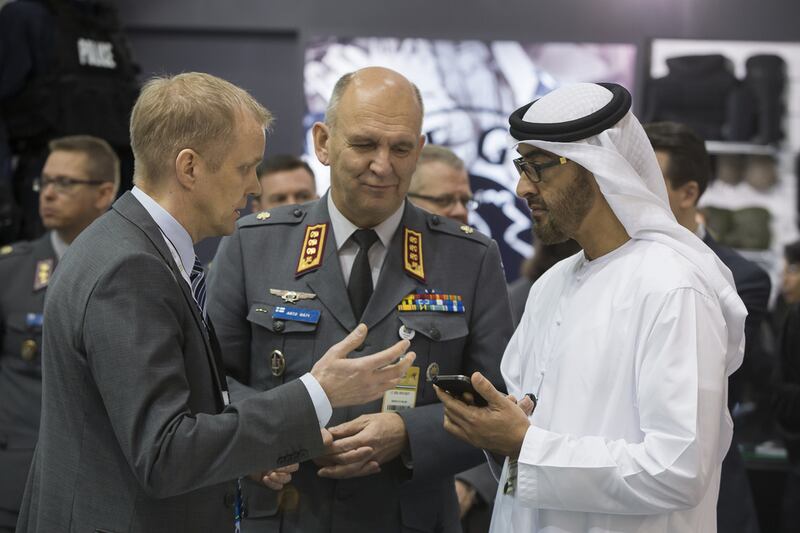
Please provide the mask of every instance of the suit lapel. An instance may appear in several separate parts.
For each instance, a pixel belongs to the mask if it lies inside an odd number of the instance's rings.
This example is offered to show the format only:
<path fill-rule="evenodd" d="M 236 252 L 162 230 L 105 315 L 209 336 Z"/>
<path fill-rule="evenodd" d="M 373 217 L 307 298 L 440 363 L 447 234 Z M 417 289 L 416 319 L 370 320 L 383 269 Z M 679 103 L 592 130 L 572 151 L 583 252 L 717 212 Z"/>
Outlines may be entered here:
<path fill-rule="evenodd" d="M 404 227 L 428 235 L 425 231 L 425 219 L 418 210 L 406 202 L 404 214 L 387 251 L 376 287 L 364 313 L 364 321 L 370 329 L 394 310 L 404 297 L 411 293 L 423 283 L 407 275 L 404 269 L 403 249 Z M 423 240 L 423 255 L 430 250 L 429 245 Z"/>
<path fill-rule="evenodd" d="M 155 222 L 146 210 L 129 190 L 113 204 L 112 208 L 142 231 L 150 241 L 158 252 L 162 259 L 170 269 L 181 291 L 204 341 L 209 362 L 216 372 L 216 367 L 213 357 L 213 351 L 210 341 L 208 332 L 190 288 L 183 278 L 180 270 L 176 264 L 160 230 Z"/>
<path fill-rule="evenodd" d="M 325 246 L 322 266 L 318 269 L 303 275 L 302 279 L 312 292 L 316 294 L 322 304 L 329 310 L 331 315 L 348 331 L 352 331 L 357 325 L 349 300 L 346 287 L 337 252 L 336 240 L 327 207 L 327 194 L 316 203 L 316 204 L 309 214 L 308 221 L 309 225 L 325 223 L 329 225 L 328 241 Z M 298 241 L 298 251 L 303 242 Z"/>

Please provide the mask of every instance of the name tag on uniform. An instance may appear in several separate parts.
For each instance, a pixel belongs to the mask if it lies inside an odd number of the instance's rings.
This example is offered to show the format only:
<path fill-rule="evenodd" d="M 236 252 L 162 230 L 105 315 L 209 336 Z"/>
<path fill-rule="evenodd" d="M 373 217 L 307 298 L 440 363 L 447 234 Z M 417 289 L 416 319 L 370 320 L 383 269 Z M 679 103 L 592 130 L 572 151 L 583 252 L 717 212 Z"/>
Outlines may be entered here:
<path fill-rule="evenodd" d="M 382 412 L 396 412 L 415 407 L 420 371 L 419 367 L 412 366 L 407 370 L 406 374 L 394 389 L 387 391 L 384 395 L 382 407 Z"/>
<path fill-rule="evenodd" d="M 275 306 L 273 313 L 273 318 L 278 319 L 302 322 L 313 324 L 317 324 L 320 317 L 320 310 L 307 309 L 284 306 Z"/>

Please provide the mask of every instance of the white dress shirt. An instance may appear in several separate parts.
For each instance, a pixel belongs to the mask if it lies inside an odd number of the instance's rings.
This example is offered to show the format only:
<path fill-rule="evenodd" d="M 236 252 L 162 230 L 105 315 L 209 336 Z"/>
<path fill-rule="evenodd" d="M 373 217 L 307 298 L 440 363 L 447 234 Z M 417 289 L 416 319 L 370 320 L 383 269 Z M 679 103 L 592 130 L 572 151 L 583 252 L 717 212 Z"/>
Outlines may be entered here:
<path fill-rule="evenodd" d="M 330 192 L 327 198 L 328 209 L 337 248 L 337 252 L 341 268 L 346 285 L 349 284 L 349 278 L 360 246 L 349 237 L 360 228 L 347 219 L 337 208 Z M 373 289 L 377 284 L 381 269 L 387 253 L 390 242 L 401 222 L 405 205 L 405 200 L 396 211 L 380 224 L 372 228 L 378 235 L 378 239 L 367 252 L 372 275 Z"/>
<path fill-rule="evenodd" d="M 175 262 L 179 269 L 183 278 L 191 290 L 190 273 L 194 265 L 195 257 L 193 243 L 191 237 L 186 229 L 165 209 L 138 187 L 134 186 L 131 192 L 142 205 L 158 226 Z M 300 377 L 300 381 L 304 384 L 314 405 L 320 427 L 325 427 L 332 416 L 332 407 L 328 398 L 318 381 L 309 372 Z"/>

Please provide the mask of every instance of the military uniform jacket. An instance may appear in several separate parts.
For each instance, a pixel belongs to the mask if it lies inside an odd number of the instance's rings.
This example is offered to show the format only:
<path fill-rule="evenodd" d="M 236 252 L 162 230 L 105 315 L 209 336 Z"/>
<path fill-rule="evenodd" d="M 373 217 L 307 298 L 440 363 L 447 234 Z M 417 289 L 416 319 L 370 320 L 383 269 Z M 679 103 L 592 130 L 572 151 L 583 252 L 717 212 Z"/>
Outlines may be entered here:
<path fill-rule="evenodd" d="M 58 258 L 51 244 L 51 235 L 47 233 L 35 241 L 23 242 L 0 248 L 0 278 L 3 287 L 0 291 L 0 398 L 0 482 L 0 527 L 14 528 L 38 433 L 41 404 L 41 364 L 40 353 L 45 291 Z"/>
<path fill-rule="evenodd" d="M 236 478 L 320 454 L 323 444 L 312 402 L 302 383 L 294 383 L 224 407 L 215 371 L 212 342 L 187 283 L 183 280 L 155 222 L 129 191 L 114 203 L 113 208 L 84 230 L 65 253 L 48 289 L 45 310 L 47 325 L 43 332 L 42 412 L 39 439 L 24 494 L 17 532 L 102 532 L 183 533 L 233 531 L 232 496 Z"/>
<path fill-rule="evenodd" d="M 400 457 L 383 465 L 379 474 L 344 480 L 320 479 L 315 463 L 304 463 L 294 477 L 282 507 L 270 491 L 249 491 L 247 531 L 330 532 L 459 531 L 453 475 L 485 460 L 482 452 L 447 434 L 443 428 L 443 409 L 425 375 L 431 365 L 438 365 L 439 374 L 468 374 L 481 370 L 495 385 L 503 387 L 498 364 L 512 332 L 512 321 L 498 247 L 494 241 L 450 219 L 432 215 L 406 202 L 402 219 L 386 253 L 381 272 L 362 319 L 370 329 L 363 348 L 350 356 L 373 353 L 397 342 L 402 325 L 415 332 L 411 344 L 420 373 L 415 408 L 397 412 L 405 422 L 413 468 L 408 469 Z M 211 268 L 209 299 L 229 376 L 247 387 L 232 385 L 232 395 L 273 388 L 304 375 L 324 353 L 357 325 L 347 294 L 325 198 L 302 206 L 288 206 L 240 219 L 236 233 L 223 240 Z M 406 296 L 427 290 L 463 297 L 464 313 L 397 310 Z M 330 427 L 363 415 L 382 411 L 382 399 L 362 406 L 334 409 Z M 407 234 L 419 236 L 424 276 L 412 275 L 406 270 Z M 318 322 L 311 323 L 275 318 L 276 307 L 285 306 L 320 312 Z M 289 304 L 270 290 L 293 291 L 315 295 Z M 306 236 L 320 237 L 324 226 L 324 242 L 306 243 Z M 307 259 L 312 268 L 299 269 L 301 254 Z M 310 258 L 309 247 L 321 250 Z M 275 350 L 282 354 L 276 365 Z"/>

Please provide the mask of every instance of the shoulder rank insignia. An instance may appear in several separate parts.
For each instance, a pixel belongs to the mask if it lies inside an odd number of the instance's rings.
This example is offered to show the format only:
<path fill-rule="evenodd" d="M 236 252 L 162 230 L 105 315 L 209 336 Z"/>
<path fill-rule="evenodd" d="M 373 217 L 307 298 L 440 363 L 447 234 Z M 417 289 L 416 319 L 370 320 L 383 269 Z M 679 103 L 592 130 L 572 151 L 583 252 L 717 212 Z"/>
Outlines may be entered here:
<path fill-rule="evenodd" d="M 6 255 L 10 254 L 13 250 L 13 247 L 10 245 L 7 245 L 0 247 L 0 255 Z"/>
<path fill-rule="evenodd" d="M 256 219 L 261 221 L 269 219 L 271 215 L 270 212 L 266 211 L 261 211 L 256 215 Z"/>
<path fill-rule="evenodd" d="M 269 291 L 271 295 L 273 295 L 281 297 L 285 303 L 294 303 L 300 300 L 313 299 L 316 297 L 316 294 L 296 291 L 290 290 L 270 289 Z"/>
<path fill-rule="evenodd" d="M 323 255 L 326 242 L 328 223 L 307 226 L 295 276 L 297 277 L 311 270 L 314 270 L 322 266 Z"/>
<path fill-rule="evenodd" d="M 406 273 L 419 280 L 425 283 L 425 276 L 423 254 L 422 233 L 404 227 L 404 242 L 403 253 L 404 269 Z"/>
<path fill-rule="evenodd" d="M 475 230 L 471 226 L 467 225 L 460 225 L 460 230 L 466 234 L 469 235 L 473 234 Z"/>
<path fill-rule="evenodd" d="M 53 260 L 51 259 L 37 261 L 33 288 L 34 292 L 43 288 L 47 287 L 53 270 Z"/>

